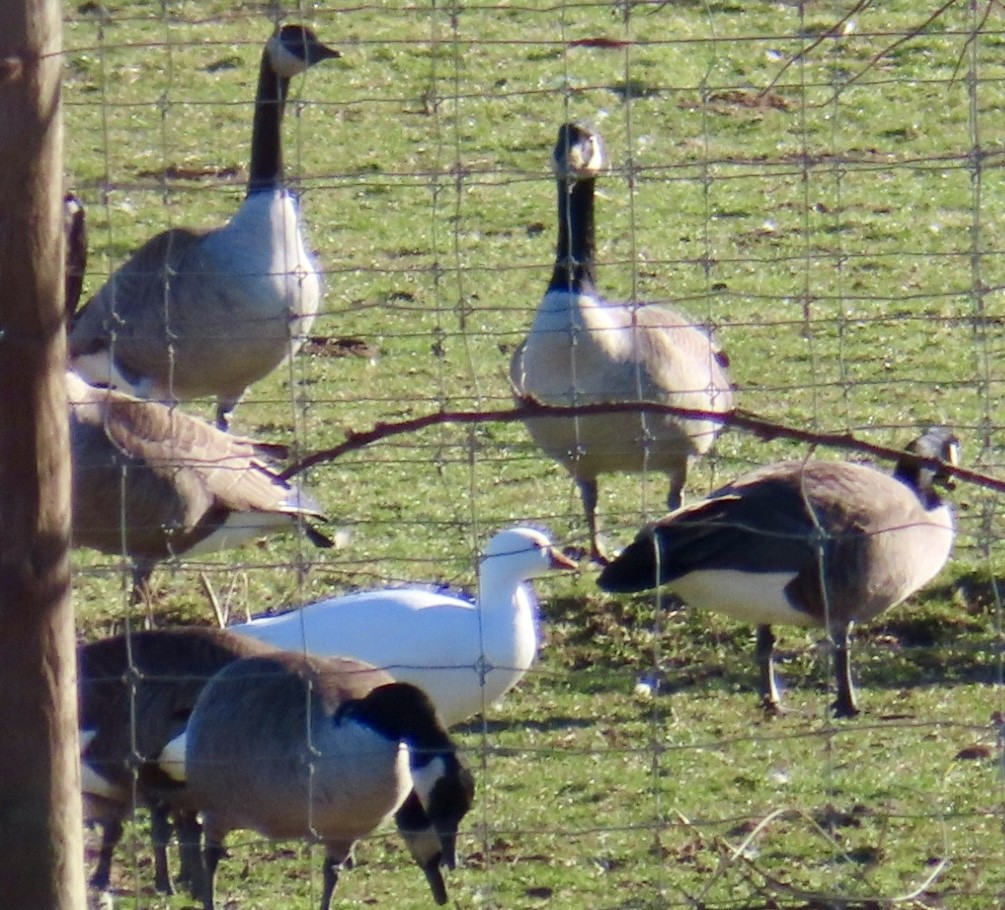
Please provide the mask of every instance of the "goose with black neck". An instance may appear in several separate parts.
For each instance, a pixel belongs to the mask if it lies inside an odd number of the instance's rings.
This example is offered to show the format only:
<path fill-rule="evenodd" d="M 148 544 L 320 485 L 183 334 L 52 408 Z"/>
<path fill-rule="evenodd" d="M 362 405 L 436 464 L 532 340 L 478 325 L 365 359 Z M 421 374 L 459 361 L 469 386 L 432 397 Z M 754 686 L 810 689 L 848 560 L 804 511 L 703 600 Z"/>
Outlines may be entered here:
<path fill-rule="evenodd" d="M 70 366 L 92 383 L 111 386 L 137 396 L 172 402 L 215 395 L 217 425 L 226 429 L 230 414 L 248 387 L 296 352 L 313 323 L 321 304 L 322 282 L 319 267 L 305 245 L 298 202 L 284 183 L 281 129 L 291 79 L 323 60 L 339 57 L 339 52 L 322 44 L 308 27 L 286 24 L 267 40 L 263 51 L 255 103 L 247 196 L 228 223 L 215 229 L 170 228 L 147 241 L 114 274 L 73 320 L 69 337 Z"/>
<path fill-rule="evenodd" d="M 638 302 L 608 302 L 596 288 L 595 180 L 605 165 L 605 150 L 599 134 L 581 125 L 567 122 L 559 130 L 553 156 L 558 195 L 558 233 L 554 269 L 527 336 L 511 358 L 510 377 L 516 402 L 566 406 L 612 402 L 645 401 L 724 414 L 732 408 L 732 387 L 726 373 L 727 357 L 706 331 L 669 306 Z M 708 452 L 722 425 L 714 420 L 627 413 L 571 417 L 528 417 L 525 422 L 533 441 L 568 471 L 579 488 L 588 528 L 592 559 L 605 562 L 597 526 L 598 476 L 604 472 L 664 472 L 670 481 L 669 507 L 679 506 L 690 458 Z"/>

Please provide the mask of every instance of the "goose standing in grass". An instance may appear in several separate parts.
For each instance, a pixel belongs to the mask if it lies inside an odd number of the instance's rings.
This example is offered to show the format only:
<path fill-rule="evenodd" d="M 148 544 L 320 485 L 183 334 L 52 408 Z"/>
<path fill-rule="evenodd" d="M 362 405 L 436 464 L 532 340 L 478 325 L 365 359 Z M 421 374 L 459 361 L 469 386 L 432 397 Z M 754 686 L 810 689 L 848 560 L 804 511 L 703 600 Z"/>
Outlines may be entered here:
<path fill-rule="evenodd" d="M 412 792 L 440 842 L 439 862 L 451 869 L 455 865 L 457 827 L 471 806 L 474 785 L 431 701 L 418 687 L 393 681 L 388 674 L 360 661 L 280 652 L 233 662 L 209 681 L 196 702 L 185 733 L 164 752 L 165 765 L 178 775 L 172 756 L 184 755 L 182 775 L 194 806 L 201 810 L 206 841 L 204 910 L 214 910 L 214 879 L 227 833 L 237 829 L 252 829 L 276 839 L 312 838 L 326 845 L 320 910 L 329 909 L 340 866 L 349 858 L 354 843 L 404 807 Z"/>
<path fill-rule="evenodd" d="M 158 402 L 141 400 L 113 390 L 93 388 L 73 373 L 67 373 L 73 469 L 72 521 L 74 546 L 87 546 L 108 554 L 126 554 L 133 560 L 133 602 L 147 598 L 149 578 L 156 563 L 172 556 L 195 556 L 240 545 L 253 537 L 302 527 L 315 546 L 330 547 L 333 543 L 310 523 L 324 518 L 318 507 L 302 489 L 282 479 L 271 467 L 267 457 L 285 455 L 285 448 L 231 435 L 200 419 Z"/>
<path fill-rule="evenodd" d="M 213 394 L 217 398 L 216 423 L 222 428 L 247 387 L 294 354 L 313 323 L 320 306 L 322 290 L 321 275 L 304 242 L 297 201 L 283 183 L 281 128 L 290 80 L 318 62 L 340 55 L 320 42 L 310 28 L 286 24 L 267 41 L 262 57 L 254 114 L 249 182 L 245 201 L 227 225 L 209 231 L 173 228 L 149 240 L 122 265 L 74 319 L 69 336 L 70 366 L 94 384 L 112 386 L 144 398 L 175 401 Z"/>
<path fill-rule="evenodd" d="M 837 716 L 850 717 L 858 713 L 849 664 L 850 632 L 854 622 L 866 621 L 907 598 L 931 580 L 948 560 L 954 538 L 953 512 L 935 490 L 936 483 L 951 488 L 951 476 L 939 463 L 957 465 L 960 444 L 953 434 L 944 428 L 933 428 L 911 443 L 891 476 L 864 465 L 835 461 L 797 460 L 771 464 L 747 474 L 711 494 L 706 500 L 681 508 L 647 527 L 600 574 L 598 585 L 608 592 L 637 592 L 664 585 L 691 606 L 711 609 L 757 625 L 757 656 L 760 673 L 760 693 L 766 708 L 776 710 L 779 702 L 773 667 L 773 623 L 823 627 L 834 644 L 837 694 L 833 707 Z"/>
<path fill-rule="evenodd" d="M 733 407 L 731 385 L 725 371 L 727 359 L 709 335 L 671 307 L 648 304 L 609 302 L 596 289 L 594 210 L 594 181 L 604 165 L 604 149 L 599 135 L 572 122 L 560 127 L 553 157 L 558 189 L 558 236 L 554 272 L 528 334 L 511 358 L 510 377 L 517 401 L 563 406 L 610 402 L 645 401 L 724 414 Z M 593 560 L 605 562 L 597 532 L 597 478 L 600 473 L 658 471 L 669 477 L 669 508 L 679 507 L 690 457 L 707 453 L 722 425 L 713 420 L 629 413 L 572 418 L 527 418 L 528 432 L 545 453 L 562 464 L 578 484 L 585 512 Z"/>
<path fill-rule="evenodd" d="M 78 650 L 79 711 L 82 783 L 85 817 L 103 828 L 99 858 L 89 885 L 99 892 L 109 887 L 114 851 L 123 833 L 123 824 L 138 802 L 150 809 L 156 889 L 163 893 L 174 893 L 166 854 L 173 816 L 180 844 L 180 879 L 201 896 L 204 886 L 201 853 L 201 826 L 186 787 L 176 784 L 164 787 L 164 775 L 154 763 L 183 732 L 202 688 L 211 677 L 237 659 L 273 653 L 271 647 L 221 629 L 191 627 L 137 632 L 114 636 L 81 646 Z M 444 859 L 441 842 L 414 791 L 395 814 L 396 824 L 410 852 L 425 875 L 438 905 L 448 900 L 440 866 Z"/>
<path fill-rule="evenodd" d="M 533 591 L 525 582 L 555 569 L 572 570 L 577 565 L 557 550 L 543 533 L 531 528 L 510 528 L 497 533 L 489 540 L 479 564 L 478 595 L 476 603 L 446 591 L 414 587 L 390 588 L 325 599 L 282 614 L 231 626 L 231 630 L 285 650 L 301 651 L 324 656 L 344 655 L 369 662 L 388 671 L 398 680 L 416 684 L 428 694 L 448 727 L 483 711 L 522 679 L 534 660 L 538 649 L 537 606 Z"/>
<path fill-rule="evenodd" d="M 165 850 L 170 837 L 169 814 L 174 814 L 181 843 L 181 879 L 193 887 L 199 884 L 200 827 L 195 813 L 185 809 L 181 792 L 165 795 L 147 792 L 137 775 L 137 768 L 158 758 L 168 743 L 180 734 L 203 686 L 210 677 L 236 659 L 271 651 L 254 640 L 222 630 L 196 627 L 137 632 L 109 637 L 78 648 L 78 673 L 81 774 L 85 818 L 102 826 L 102 838 L 98 861 L 89 885 L 100 892 L 109 887 L 114 852 L 136 800 L 151 809 L 151 830 L 155 861 L 155 886 L 160 893 L 174 893 Z"/>

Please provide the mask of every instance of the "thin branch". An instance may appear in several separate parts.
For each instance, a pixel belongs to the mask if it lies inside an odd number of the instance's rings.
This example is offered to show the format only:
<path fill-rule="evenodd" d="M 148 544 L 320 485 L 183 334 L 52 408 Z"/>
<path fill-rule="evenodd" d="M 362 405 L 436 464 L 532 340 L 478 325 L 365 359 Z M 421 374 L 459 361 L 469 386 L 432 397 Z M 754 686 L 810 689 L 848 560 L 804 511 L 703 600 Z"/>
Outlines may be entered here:
<path fill-rule="evenodd" d="M 968 483 L 1005 493 L 1005 481 L 990 475 L 861 440 L 848 433 L 821 432 L 795 428 L 737 408 L 725 413 L 678 407 L 651 402 L 620 402 L 589 404 L 574 406 L 549 406 L 527 398 L 517 408 L 471 411 L 437 411 L 396 422 L 379 422 L 367 431 L 348 431 L 346 439 L 338 445 L 306 455 L 284 470 L 281 475 L 285 480 L 320 464 L 334 461 L 346 454 L 397 436 L 416 433 L 431 427 L 447 424 L 473 424 L 522 422 L 532 418 L 568 418 L 632 412 L 663 415 L 692 420 L 710 421 L 752 433 L 763 440 L 786 439 L 809 445 L 862 453 L 881 460 L 913 459 L 921 465 L 940 469 L 946 474 Z"/>
<path fill-rule="evenodd" d="M 901 45 L 920 34 L 958 1 L 956 0 L 948 0 L 944 4 L 931 14 L 923 23 L 907 32 L 899 38 L 875 54 L 860 71 L 848 79 L 836 90 L 832 96 L 819 106 L 823 107 L 833 103 L 850 86 L 856 82 L 876 66 L 880 60 Z"/>
<path fill-rule="evenodd" d="M 776 86 L 788 69 L 800 60 L 806 57 L 826 40 L 842 29 L 851 18 L 872 4 L 872 0 L 860 0 L 857 4 L 844 16 L 796 54 L 786 61 L 775 76 L 759 94 L 759 98 L 762 98 Z"/>

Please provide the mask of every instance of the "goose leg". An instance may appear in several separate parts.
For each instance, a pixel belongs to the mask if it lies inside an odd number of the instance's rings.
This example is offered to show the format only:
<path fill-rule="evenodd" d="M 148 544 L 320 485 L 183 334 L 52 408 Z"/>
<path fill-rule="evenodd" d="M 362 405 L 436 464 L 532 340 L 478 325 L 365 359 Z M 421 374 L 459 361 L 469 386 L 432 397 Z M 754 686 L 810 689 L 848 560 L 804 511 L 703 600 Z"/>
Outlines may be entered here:
<path fill-rule="evenodd" d="M 323 875 L 323 887 L 320 910 L 330 910 L 331 901 L 338 879 L 339 872 L 344 863 L 351 860 L 352 847 L 337 846 L 330 843 L 327 847 L 322 869 Z"/>
<path fill-rule="evenodd" d="M 673 512 L 680 508 L 683 503 L 683 489 L 686 479 L 687 464 L 686 463 L 678 469 L 668 473 L 668 477 L 670 482 L 667 499 L 667 506 L 669 511 Z"/>
<path fill-rule="evenodd" d="M 756 636 L 756 648 L 755 652 L 759 670 L 759 688 L 762 705 L 767 713 L 780 713 L 780 701 L 774 673 L 773 656 L 773 650 L 776 639 L 770 625 L 757 625 Z"/>
<path fill-rule="evenodd" d="M 151 609 L 152 597 L 149 582 L 156 564 L 150 560 L 137 558 L 133 560 L 132 573 L 132 586 L 130 600 L 132 606 L 146 605 L 147 611 L 147 628 L 152 628 L 152 613 Z"/>
<path fill-rule="evenodd" d="M 202 883 L 203 889 L 202 897 L 204 910 L 214 910 L 215 875 L 220 861 L 226 852 L 221 842 L 214 837 L 207 836 L 207 841 L 203 853 L 205 872 Z"/>
<path fill-rule="evenodd" d="M 197 813 L 186 811 L 175 812 L 175 825 L 179 843 L 179 870 L 178 881 L 185 884 L 192 896 L 197 899 L 204 889 L 203 868 L 201 861 L 201 828 Z"/>
<path fill-rule="evenodd" d="M 153 848 L 155 869 L 155 888 L 160 894 L 171 895 L 175 894 L 171 879 L 167 856 L 167 848 L 171 835 L 171 826 L 168 811 L 162 803 L 150 807 L 151 819 L 151 839 Z"/>
<path fill-rule="evenodd" d="M 242 396 L 240 394 L 236 396 L 219 396 L 217 399 L 216 416 L 215 423 L 217 428 L 225 432 L 229 430 L 229 417 L 239 402 Z"/>
<path fill-rule="evenodd" d="M 586 518 L 590 540 L 591 560 L 600 565 L 606 565 L 609 561 L 600 545 L 596 515 L 598 499 L 598 486 L 595 478 L 576 478 Z"/>
<path fill-rule="evenodd" d="M 115 848 L 121 839 L 123 831 L 123 825 L 121 819 L 113 818 L 111 819 L 104 819 L 100 822 L 102 830 L 102 837 L 97 866 L 89 882 L 91 888 L 100 891 L 106 891 L 110 882 L 110 872 Z"/>
<path fill-rule="evenodd" d="M 847 626 L 837 630 L 833 634 L 835 649 L 835 667 L 837 691 L 837 697 L 832 706 L 836 717 L 853 717 L 859 714 L 850 669 L 850 630 Z"/>

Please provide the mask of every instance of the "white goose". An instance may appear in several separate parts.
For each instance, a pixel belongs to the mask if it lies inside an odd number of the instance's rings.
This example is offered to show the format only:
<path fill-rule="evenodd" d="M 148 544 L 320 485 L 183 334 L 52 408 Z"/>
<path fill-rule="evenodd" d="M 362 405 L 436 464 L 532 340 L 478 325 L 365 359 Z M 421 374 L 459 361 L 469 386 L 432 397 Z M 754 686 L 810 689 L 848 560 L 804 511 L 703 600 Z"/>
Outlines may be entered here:
<path fill-rule="evenodd" d="M 340 54 L 320 43 L 310 28 L 286 24 L 267 41 L 262 57 L 253 124 L 250 172 L 246 198 L 234 217 L 224 226 L 210 231 L 175 228 L 153 237 L 119 268 L 74 319 L 69 336 L 70 366 L 94 384 L 113 386 L 140 397 L 176 401 L 208 395 L 217 396 L 217 425 L 223 428 L 245 389 L 295 353 L 312 325 L 321 303 L 321 276 L 304 243 L 297 202 L 283 184 L 281 126 L 290 80 L 318 62 Z"/>
<path fill-rule="evenodd" d="M 387 670 L 396 680 L 413 683 L 428 693 L 448 727 L 483 711 L 522 679 L 536 657 L 538 643 L 536 601 L 526 581 L 554 569 L 574 570 L 577 565 L 558 551 L 541 532 L 528 528 L 513 528 L 496 533 L 488 543 L 480 562 L 477 604 L 452 594 L 423 588 L 384 589 L 325 599 L 281 615 L 265 617 L 229 627 L 231 631 L 247 635 L 278 648 L 324 656 L 346 655 Z"/>
<path fill-rule="evenodd" d="M 731 409 L 733 398 L 724 355 L 707 333 L 671 307 L 648 304 L 609 302 L 599 295 L 595 283 L 594 193 L 595 178 L 605 164 L 601 137 L 582 126 L 570 123 L 560 128 L 553 158 L 558 188 L 558 236 L 554 271 L 528 335 L 511 358 L 510 378 L 518 404 L 528 400 L 555 406 L 632 401 L 647 401 L 723 414 Z M 579 486 L 590 536 L 591 555 L 597 562 L 605 561 L 596 530 L 597 478 L 600 473 L 654 471 L 666 473 L 670 481 L 669 508 L 678 507 L 690 457 L 707 453 L 722 425 L 714 421 L 622 413 L 580 418 L 535 418 L 525 421 L 531 436 L 543 451 L 564 466 Z"/>

